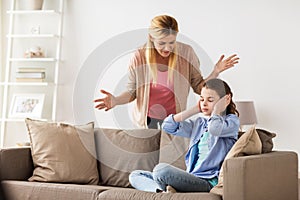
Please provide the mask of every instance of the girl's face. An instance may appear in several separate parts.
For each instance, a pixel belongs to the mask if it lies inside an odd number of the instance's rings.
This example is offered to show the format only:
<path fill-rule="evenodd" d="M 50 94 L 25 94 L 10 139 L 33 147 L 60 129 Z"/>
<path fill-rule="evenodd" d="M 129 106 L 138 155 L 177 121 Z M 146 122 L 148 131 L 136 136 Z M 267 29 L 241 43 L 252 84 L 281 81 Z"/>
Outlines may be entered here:
<path fill-rule="evenodd" d="M 201 110 L 204 115 L 207 116 L 211 116 L 212 113 L 215 105 L 218 101 L 220 98 L 216 91 L 209 89 L 205 87 L 203 87 L 201 91 L 199 103 L 200 103 Z"/>
<path fill-rule="evenodd" d="M 152 38 L 152 42 L 153 42 L 155 48 L 160 55 L 165 58 L 169 56 L 173 50 L 175 46 L 176 40 L 176 35 L 171 34 L 165 37 L 160 39 L 156 39 Z"/>

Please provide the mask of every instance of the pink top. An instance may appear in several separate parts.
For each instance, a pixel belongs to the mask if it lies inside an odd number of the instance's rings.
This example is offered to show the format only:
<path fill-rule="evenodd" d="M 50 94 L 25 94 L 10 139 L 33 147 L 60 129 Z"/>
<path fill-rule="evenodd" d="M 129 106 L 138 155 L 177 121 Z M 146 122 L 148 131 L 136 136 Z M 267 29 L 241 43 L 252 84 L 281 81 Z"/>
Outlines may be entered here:
<path fill-rule="evenodd" d="M 172 83 L 168 84 L 168 71 L 162 72 L 158 70 L 156 85 L 151 82 L 150 87 L 149 103 L 148 110 L 148 116 L 152 118 L 158 119 L 162 119 L 166 118 L 169 114 L 175 114 L 176 112 L 176 108 L 174 94 L 174 84 Z"/>
<path fill-rule="evenodd" d="M 191 87 L 195 93 L 200 94 L 200 89 L 199 85 L 202 85 L 204 80 L 201 74 L 199 69 L 200 65 L 199 59 L 191 46 L 177 41 L 176 44 L 177 54 L 176 63 L 174 67 L 173 72 L 174 93 L 175 97 L 176 113 L 178 113 L 186 109 L 187 103 L 188 98 Z M 128 69 L 128 75 L 127 90 L 131 95 L 132 98 L 129 100 L 137 100 L 134 102 L 133 115 L 133 120 L 136 125 L 141 128 L 147 128 L 147 120 L 150 89 L 151 78 L 149 66 L 147 62 L 146 55 L 146 50 L 148 47 L 144 44 L 135 51 L 133 57 L 131 57 Z"/>

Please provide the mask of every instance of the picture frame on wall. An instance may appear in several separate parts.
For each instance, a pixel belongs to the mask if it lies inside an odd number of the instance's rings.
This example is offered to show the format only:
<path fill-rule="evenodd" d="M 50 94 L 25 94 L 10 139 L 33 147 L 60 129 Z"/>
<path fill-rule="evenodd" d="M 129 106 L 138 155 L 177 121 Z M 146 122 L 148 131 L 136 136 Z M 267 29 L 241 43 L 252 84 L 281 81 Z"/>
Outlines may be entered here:
<path fill-rule="evenodd" d="M 24 118 L 28 117 L 37 118 L 41 118 L 44 102 L 45 94 L 42 94 L 36 93 L 34 94 L 14 94 L 12 98 L 10 110 L 9 115 L 10 118 Z"/>

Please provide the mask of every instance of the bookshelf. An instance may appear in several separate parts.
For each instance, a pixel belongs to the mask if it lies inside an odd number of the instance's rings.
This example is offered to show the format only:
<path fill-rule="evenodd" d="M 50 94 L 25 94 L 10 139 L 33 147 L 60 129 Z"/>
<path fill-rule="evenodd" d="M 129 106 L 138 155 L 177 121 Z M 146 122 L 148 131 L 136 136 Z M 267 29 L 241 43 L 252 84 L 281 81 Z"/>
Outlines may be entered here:
<path fill-rule="evenodd" d="M 14 100 L 13 100 L 17 93 L 20 99 L 27 97 L 30 100 L 35 100 L 35 95 L 44 95 L 42 110 L 40 115 L 33 117 L 47 121 L 56 121 L 56 116 L 57 96 L 59 71 L 61 60 L 61 50 L 62 36 L 63 20 L 64 0 L 44 0 L 42 8 L 37 10 L 23 7 L 25 2 L 21 0 L 10 0 L 10 8 L 7 12 L 9 22 L 6 35 L 7 43 L 5 66 L 1 69 L 0 84 L 0 90 L 2 107 L 0 109 L 0 130 L 1 134 L 0 143 L 0 147 L 5 147 L 7 138 L 9 132 L 16 133 L 10 129 L 19 126 L 25 128 L 24 117 L 30 117 L 32 113 L 22 113 L 21 117 L 11 117 L 12 108 L 16 107 Z M 36 52 L 31 49 L 38 49 L 42 51 Z"/>

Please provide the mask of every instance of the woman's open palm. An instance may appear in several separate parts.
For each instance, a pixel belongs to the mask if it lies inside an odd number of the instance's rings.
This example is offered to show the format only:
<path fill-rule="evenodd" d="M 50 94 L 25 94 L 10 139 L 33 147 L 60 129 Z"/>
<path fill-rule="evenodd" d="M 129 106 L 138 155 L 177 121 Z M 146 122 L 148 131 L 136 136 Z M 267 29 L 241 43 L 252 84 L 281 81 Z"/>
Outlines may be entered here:
<path fill-rule="evenodd" d="M 95 102 L 99 102 L 100 103 L 96 105 L 95 108 L 100 109 L 98 110 L 105 109 L 105 111 L 107 111 L 114 107 L 116 104 L 115 97 L 110 93 L 104 90 L 100 90 L 100 92 L 106 95 L 104 98 L 100 98 L 93 101 Z"/>
<path fill-rule="evenodd" d="M 239 59 L 236 54 L 234 54 L 228 57 L 229 58 L 224 59 L 225 56 L 223 55 L 221 56 L 215 66 L 216 70 L 220 73 L 232 67 L 236 64 L 237 64 Z"/>

